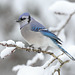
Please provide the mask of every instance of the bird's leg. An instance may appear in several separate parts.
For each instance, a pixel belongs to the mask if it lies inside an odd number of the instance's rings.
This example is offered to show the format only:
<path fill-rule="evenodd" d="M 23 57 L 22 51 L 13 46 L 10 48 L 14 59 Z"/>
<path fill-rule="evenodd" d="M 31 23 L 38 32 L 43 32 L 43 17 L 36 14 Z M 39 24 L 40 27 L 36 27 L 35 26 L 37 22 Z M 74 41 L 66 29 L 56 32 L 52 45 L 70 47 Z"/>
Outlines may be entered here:
<path fill-rule="evenodd" d="M 34 48 L 33 44 L 32 44 L 27 47 L 31 50 L 34 50 Z"/>
<path fill-rule="evenodd" d="M 29 46 L 29 47 L 33 47 L 33 44 L 32 44 L 30 45 Z"/>
<path fill-rule="evenodd" d="M 31 47 L 33 50 L 34 48 L 33 44 L 28 46 Z"/>
<path fill-rule="evenodd" d="M 41 50 L 42 50 L 40 46 L 38 49 L 39 50 L 38 52 L 39 54 Z"/>

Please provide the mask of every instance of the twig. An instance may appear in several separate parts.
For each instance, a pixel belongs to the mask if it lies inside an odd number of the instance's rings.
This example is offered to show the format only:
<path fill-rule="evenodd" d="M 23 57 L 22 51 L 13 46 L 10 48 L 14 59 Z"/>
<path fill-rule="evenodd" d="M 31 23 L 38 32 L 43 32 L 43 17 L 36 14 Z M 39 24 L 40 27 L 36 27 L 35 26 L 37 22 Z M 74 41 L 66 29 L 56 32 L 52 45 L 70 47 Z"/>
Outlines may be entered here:
<path fill-rule="evenodd" d="M 58 69 L 55 69 L 53 73 L 51 74 L 54 75 L 54 74 L 57 70 L 58 73 L 58 75 L 60 75 L 60 68 L 65 64 L 69 62 L 69 60 L 67 60 L 63 62 Z"/>
<path fill-rule="evenodd" d="M 52 30 L 52 32 L 57 32 L 57 35 L 59 35 L 60 31 L 65 28 L 68 23 L 73 15 L 75 14 L 75 11 L 71 13 L 68 18 L 64 24 L 65 25 L 61 25 L 63 26 L 58 30 Z"/>
<path fill-rule="evenodd" d="M 43 69 L 45 69 L 51 65 L 56 59 L 54 59 Z"/>
<path fill-rule="evenodd" d="M 60 69 L 58 69 L 58 75 L 60 75 Z"/>
<path fill-rule="evenodd" d="M 44 51 L 42 50 L 31 49 L 24 47 L 26 48 L 22 48 L 15 45 L 10 44 L 8 45 L 9 44 L 4 44 L 0 43 L 0 45 L 10 47 L 17 47 L 14 49 L 24 50 L 28 51 L 31 52 L 29 51 L 36 52 L 43 52 L 41 53 L 52 55 L 56 60 L 57 58 L 59 62 L 62 63 L 63 63 L 63 61 L 51 52 Z"/>
<path fill-rule="evenodd" d="M 59 57 L 61 56 L 65 53 L 63 53 L 59 55 L 57 56 Z"/>
<path fill-rule="evenodd" d="M 54 11 L 55 14 L 62 15 L 69 15 L 67 13 L 55 12 Z"/>
<path fill-rule="evenodd" d="M 45 69 L 51 65 L 56 59 L 56 58 L 52 60 L 44 69 Z M 64 54 L 63 52 L 62 55 L 61 53 L 58 57 L 57 55 L 57 58 Z M 62 63 L 61 62 L 61 64 L 62 64 Z"/>

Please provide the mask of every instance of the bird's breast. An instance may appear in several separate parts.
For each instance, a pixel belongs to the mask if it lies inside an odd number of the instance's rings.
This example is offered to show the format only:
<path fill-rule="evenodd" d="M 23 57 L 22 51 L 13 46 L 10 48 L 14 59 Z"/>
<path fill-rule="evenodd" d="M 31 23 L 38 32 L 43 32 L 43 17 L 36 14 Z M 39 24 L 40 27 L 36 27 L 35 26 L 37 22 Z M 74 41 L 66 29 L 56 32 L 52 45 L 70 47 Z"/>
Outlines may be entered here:
<path fill-rule="evenodd" d="M 27 42 L 31 44 L 35 44 L 39 43 L 39 45 L 42 41 L 43 43 L 44 36 L 39 32 L 35 32 L 30 30 L 29 28 L 25 27 L 21 30 L 21 33 L 24 38 Z"/>

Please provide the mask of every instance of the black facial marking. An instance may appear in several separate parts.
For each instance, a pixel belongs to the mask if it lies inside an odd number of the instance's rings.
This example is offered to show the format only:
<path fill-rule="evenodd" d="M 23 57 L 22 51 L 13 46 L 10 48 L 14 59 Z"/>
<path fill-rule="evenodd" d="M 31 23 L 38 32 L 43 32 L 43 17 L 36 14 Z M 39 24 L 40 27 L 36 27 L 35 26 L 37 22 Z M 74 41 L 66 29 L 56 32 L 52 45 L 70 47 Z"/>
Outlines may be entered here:
<path fill-rule="evenodd" d="M 30 23 L 31 19 L 30 14 L 28 18 L 28 23 Z"/>
<path fill-rule="evenodd" d="M 20 20 L 22 21 L 26 19 L 27 18 L 22 18 L 21 16 Z"/>

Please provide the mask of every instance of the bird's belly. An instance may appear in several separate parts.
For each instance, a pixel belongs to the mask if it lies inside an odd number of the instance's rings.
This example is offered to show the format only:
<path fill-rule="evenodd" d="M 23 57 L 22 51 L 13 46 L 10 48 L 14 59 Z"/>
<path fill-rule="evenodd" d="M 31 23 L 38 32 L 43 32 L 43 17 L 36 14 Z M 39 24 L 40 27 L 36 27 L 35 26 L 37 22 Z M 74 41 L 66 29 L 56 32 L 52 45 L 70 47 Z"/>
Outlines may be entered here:
<path fill-rule="evenodd" d="M 27 43 L 32 44 L 36 47 L 44 47 L 45 49 L 49 46 L 51 46 L 51 47 L 55 45 L 51 39 L 43 35 L 39 32 L 36 32 L 28 30 L 26 31 L 22 29 L 21 32 L 22 35 Z"/>
<path fill-rule="evenodd" d="M 28 31 L 28 30 L 24 32 L 25 31 L 21 30 L 21 33 L 25 40 L 30 44 L 42 45 L 44 41 L 45 38 L 44 37 L 40 32 Z"/>

